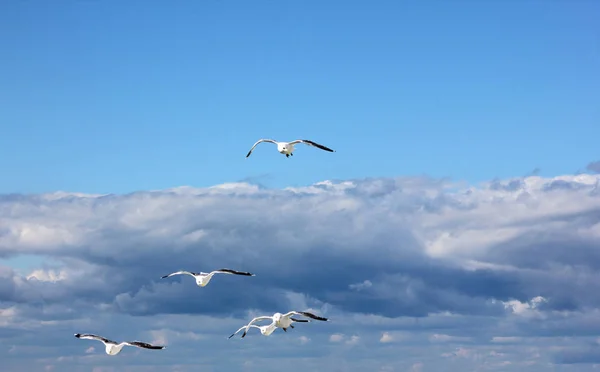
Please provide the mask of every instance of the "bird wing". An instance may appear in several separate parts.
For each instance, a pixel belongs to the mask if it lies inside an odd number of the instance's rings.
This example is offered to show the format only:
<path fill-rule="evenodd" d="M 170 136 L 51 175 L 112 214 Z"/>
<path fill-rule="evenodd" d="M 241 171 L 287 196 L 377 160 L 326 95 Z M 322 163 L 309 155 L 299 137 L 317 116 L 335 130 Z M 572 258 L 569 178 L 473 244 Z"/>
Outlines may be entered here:
<path fill-rule="evenodd" d="M 247 272 L 238 271 L 230 269 L 224 268 L 223 269 L 219 269 L 212 272 L 215 273 L 222 273 L 238 275 L 251 276 L 255 276 L 254 274 Z"/>
<path fill-rule="evenodd" d="M 242 330 L 245 329 L 247 330 L 248 326 L 246 325 L 245 325 L 241 327 L 235 332 L 228 337 L 229 339 L 231 338 Z"/>
<path fill-rule="evenodd" d="M 75 334 L 75 337 L 82 339 L 86 339 L 97 340 L 105 343 L 116 344 L 118 344 L 114 341 L 94 334 Z"/>
<path fill-rule="evenodd" d="M 255 325 L 248 324 L 246 325 L 241 327 L 234 333 L 227 338 L 230 338 L 234 336 L 234 335 L 238 333 L 242 330 L 244 330 L 244 332 L 241 337 L 242 338 L 244 338 L 246 335 L 250 327 L 251 328 L 256 328 L 260 329 L 260 327 Z"/>
<path fill-rule="evenodd" d="M 289 143 L 292 144 L 303 143 L 305 144 L 322 149 L 323 150 L 331 152 L 335 152 L 335 150 L 333 150 L 325 146 L 309 140 L 295 140 Z"/>
<path fill-rule="evenodd" d="M 312 319 L 323 321 L 330 321 L 326 318 L 322 317 L 316 315 L 309 312 L 303 312 L 291 311 L 287 313 L 283 316 L 297 315 L 301 315 Z"/>
<path fill-rule="evenodd" d="M 167 346 L 161 346 L 153 345 L 143 342 L 136 341 L 132 341 L 130 342 L 125 342 L 126 345 L 138 347 L 147 349 L 151 349 L 156 350 L 163 349 Z"/>
<path fill-rule="evenodd" d="M 199 274 L 196 273 L 182 270 L 166 275 L 165 275 L 160 278 L 165 278 L 170 277 L 176 275 L 189 275 L 194 276 Z"/>
<path fill-rule="evenodd" d="M 228 338 L 232 337 L 243 329 L 245 329 L 244 334 L 241 336 L 244 337 L 249 328 L 253 327 L 260 328 L 260 327 L 252 324 L 254 323 L 263 320 L 271 320 L 273 323 L 273 317 L 271 316 L 260 316 L 252 319 L 248 324 L 243 326 L 230 336 Z"/>
<path fill-rule="evenodd" d="M 276 143 L 276 141 L 271 139 L 260 139 L 254 144 L 247 154 L 246 157 L 247 158 L 249 157 L 256 146 L 260 143 L 265 142 Z"/>
<path fill-rule="evenodd" d="M 248 324 L 248 326 L 249 326 L 256 322 L 264 320 L 269 320 L 273 321 L 273 317 L 271 316 L 260 316 L 252 319 Z"/>

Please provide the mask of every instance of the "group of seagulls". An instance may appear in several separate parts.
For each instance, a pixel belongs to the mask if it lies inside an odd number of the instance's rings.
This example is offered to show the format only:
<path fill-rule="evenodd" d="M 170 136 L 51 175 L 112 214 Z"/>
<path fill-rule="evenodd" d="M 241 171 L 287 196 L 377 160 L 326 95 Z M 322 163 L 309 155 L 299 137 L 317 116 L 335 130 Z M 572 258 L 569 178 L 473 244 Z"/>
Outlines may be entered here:
<path fill-rule="evenodd" d="M 243 326 L 227 338 L 232 337 L 243 330 L 242 338 L 244 338 L 250 328 L 258 328 L 263 336 L 270 336 L 277 328 L 281 328 L 286 333 L 288 328 L 294 328 L 293 322 L 310 322 L 310 320 L 294 318 L 294 315 L 321 321 L 329 321 L 329 319 L 304 311 L 290 311 L 284 314 L 277 312 L 270 316 L 261 316 L 253 318 L 249 323 Z M 101 336 L 89 333 L 81 334 L 77 332 L 74 336 L 79 339 L 87 339 L 100 341 L 104 344 L 106 354 L 113 356 L 119 354 L 124 346 L 132 346 L 145 349 L 156 350 L 160 350 L 167 347 L 163 345 L 153 345 L 145 342 L 137 341 L 124 341 L 119 343 Z M 252 273 L 223 268 L 209 272 L 199 272 L 199 273 L 183 270 L 178 271 L 162 276 L 161 279 L 168 278 L 177 275 L 189 275 L 194 277 L 197 286 L 202 287 L 207 286 L 215 274 L 225 274 L 247 276 L 256 276 Z M 270 320 L 270 324 L 259 326 L 253 324 L 264 320 Z"/>
<path fill-rule="evenodd" d="M 269 336 L 278 328 L 282 329 L 285 333 L 290 328 L 294 328 L 293 323 L 306 323 L 312 320 L 325 321 L 329 321 L 329 319 L 304 311 L 290 311 L 284 314 L 277 312 L 270 316 L 259 316 L 254 318 L 247 324 L 241 327 L 235 332 L 228 337 L 229 339 L 242 331 L 241 339 L 245 337 L 251 328 L 257 328 L 263 336 Z M 118 343 L 117 342 L 99 335 L 88 333 L 77 333 L 73 335 L 79 339 L 84 339 L 100 341 L 104 344 L 106 354 L 113 356 L 119 354 L 124 346 L 130 346 L 152 350 L 161 350 L 167 347 L 163 345 L 153 345 L 145 342 L 137 341 L 125 341 Z M 252 273 L 223 268 L 209 272 L 194 272 L 183 270 L 177 271 L 161 277 L 163 279 L 178 275 L 189 275 L 194 277 L 197 286 L 202 287 L 207 286 L 215 274 L 225 274 L 245 276 L 256 276 Z M 289 142 L 279 142 L 272 139 L 259 139 L 252 147 L 247 154 L 245 158 L 249 157 L 258 144 L 265 142 L 276 144 L 278 152 L 288 157 L 293 156 L 294 150 L 294 145 L 301 143 L 321 149 L 330 152 L 335 152 L 334 150 L 310 140 L 296 140 Z M 255 324 L 262 321 L 271 321 L 268 324 L 259 326 Z M 304 319 L 295 318 L 294 316 L 308 318 Z"/>

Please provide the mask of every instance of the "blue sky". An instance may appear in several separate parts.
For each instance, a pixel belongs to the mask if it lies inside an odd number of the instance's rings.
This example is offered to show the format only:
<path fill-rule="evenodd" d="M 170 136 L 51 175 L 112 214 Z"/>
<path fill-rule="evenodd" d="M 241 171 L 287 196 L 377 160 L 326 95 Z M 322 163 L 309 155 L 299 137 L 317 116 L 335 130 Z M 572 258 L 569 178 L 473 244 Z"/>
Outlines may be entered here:
<path fill-rule="evenodd" d="M 600 86 L 597 16 L 600 6 L 596 1 L 457 2 L 429 1 L 380 1 L 376 4 L 358 1 L 233 2 L 217 1 L 180 1 L 177 5 L 156 1 L 63 2 L 55 3 L 4 2 L 0 7 L 0 42 L 4 57 L 0 59 L 0 126 L 0 166 L 4 173 L 0 192 L 45 192 L 57 190 L 97 193 L 117 193 L 185 185 L 203 186 L 246 179 L 273 187 L 305 185 L 322 180 L 388 176 L 427 175 L 477 182 L 492 178 L 526 174 L 538 167 L 544 176 L 576 171 L 599 157 L 597 148 Z M 301 147 L 293 159 L 287 159 L 265 144 L 248 159 L 243 158 L 252 144 L 261 136 L 284 140 L 309 138 L 338 150 L 335 155 Z"/>

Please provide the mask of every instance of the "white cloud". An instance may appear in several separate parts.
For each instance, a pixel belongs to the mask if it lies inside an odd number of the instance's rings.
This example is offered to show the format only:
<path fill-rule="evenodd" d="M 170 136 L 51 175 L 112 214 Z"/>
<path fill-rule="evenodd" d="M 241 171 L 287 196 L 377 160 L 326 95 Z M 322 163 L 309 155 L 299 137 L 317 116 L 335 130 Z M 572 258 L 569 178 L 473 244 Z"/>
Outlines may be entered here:
<path fill-rule="evenodd" d="M 394 340 L 393 336 L 391 334 L 387 332 L 383 332 L 382 337 L 381 335 L 380 342 L 382 343 L 386 343 L 393 342 Z"/>
<path fill-rule="evenodd" d="M 68 274 L 65 270 L 48 270 L 38 269 L 30 273 L 27 277 L 28 280 L 34 279 L 42 281 L 56 282 L 62 280 L 66 279 Z"/>
<path fill-rule="evenodd" d="M 527 302 L 522 302 L 518 300 L 501 301 L 505 308 L 511 310 L 515 314 L 519 316 L 528 317 L 533 317 L 536 316 L 541 318 L 544 314 L 537 310 L 540 303 L 547 302 L 545 298 L 540 296 L 536 296 Z"/>
<path fill-rule="evenodd" d="M 348 336 L 344 334 L 338 333 L 329 336 L 329 342 L 334 343 L 342 343 L 342 342 L 348 345 L 353 345 L 357 344 L 360 340 L 360 338 L 358 335 L 354 335 Z"/>
<path fill-rule="evenodd" d="M 347 341 L 346 339 L 346 344 L 351 345 L 356 345 L 360 341 L 360 337 L 356 335 L 352 335 Z"/>
<path fill-rule="evenodd" d="M 507 337 L 497 336 L 492 338 L 491 342 L 496 343 L 511 343 L 518 342 L 522 340 L 520 337 Z"/>
<path fill-rule="evenodd" d="M 368 288 L 372 286 L 372 282 L 368 280 L 366 280 L 361 283 L 351 284 L 350 283 L 349 288 L 358 291 Z"/>
<path fill-rule="evenodd" d="M 332 334 L 331 336 L 330 334 L 329 340 L 330 342 L 334 342 L 335 343 L 343 341 L 345 337 L 343 334 Z"/>
<path fill-rule="evenodd" d="M 443 357 L 456 358 L 472 358 L 476 353 L 474 349 L 471 349 L 461 347 L 457 348 L 452 352 L 450 352 L 442 354 Z"/>
<path fill-rule="evenodd" d="M 468 337 L 454 336 L 443 334 L 432 334 L 429 338 L 430 343 L 431 342 L 440 342 L 444 343 L 453 342 L 463 342 L 468 341 L 471 339 Z"/>
<path fill-rule="evenodd" d="M 300 336 L 299 339 L 300 343 L 303 344 L 303 345 L 308 343 L 309 341 L 310 343 L 310 338 L 309 338 L 306 336 Z"/>
<path fill-rule="evenodd" d="M 424 364 L 420 362 L 417 362 L 412 365 L 409 371 L 410 372 L 421 372 L 423 369 Z"/>
<path fill-rule="evenodd" d="M 86 354 L 80 340 L 65 341 L 63 350 L 50 345 L 58 333 L 95 332 L 117 339 L 132 339 L 169 344 L 170 354 L 145 353 L 147 371 L 159 370 L 166 360 L 184 370 L 198 362 L 187 357 L 201 347 L 211 356 L 222 355 L 226 368 L 236 370 L 252 356 L 251 371 L 271 348 L 283 356 L 268 361 L 274 369 L 289 365 L 301 370 L 322 370 L 324 363 L 340 363 L 352 359 L 350 370 L 437 368 L 444 363 L 463 363 L 462 370 L 494 365 L 510 370 L 526 369 L 531 358 L 556 361 L 555 354 L 590 344 L 589 334 L 600 332 L 600 273 L 600 193 L 596 190 L 600 175 L 578 175 L 552 178 L 533 177 L 484 183 L 474 188 L 426 178 L 377 179 L 319 183 L 311 186 L 272 190 L 237 182 L 203 189 L 187 187 L 119 195 L 93 196 L 63 193 L 26 196 L 0 196 L 0 256 L 35 255 L 49 258 L 25 275 L 0 266 L 0 338 L 17 346 L 12 354 L 0 354 L 3 360 L 34 370 L 59 363 L 101 368 L 121 366 L 97 357 L 102 353 Z M 266 337 L 251 331 L 242 341 L 226 337 L 255 316 L 293 310 L 308 310 L 330 318 L 331 322 L 300 323 L 293 329 Z M 198 288 L 188 277 L 160 279 L 161 275 L 180 269 L 204 271 L 227 266 L 256 273 L 256 277 L 219 276 L 204 288 Z M 299 343 L 310 358 L 285 359 Z M 562 360 L 582 360 L 591 356 L 570 354 Z M 399 350 L 415 358 L 396 361 Z M 453 358 L 439 362 L 439 354 Z M 284 343 L 285 336 L 297 341 Z"/>

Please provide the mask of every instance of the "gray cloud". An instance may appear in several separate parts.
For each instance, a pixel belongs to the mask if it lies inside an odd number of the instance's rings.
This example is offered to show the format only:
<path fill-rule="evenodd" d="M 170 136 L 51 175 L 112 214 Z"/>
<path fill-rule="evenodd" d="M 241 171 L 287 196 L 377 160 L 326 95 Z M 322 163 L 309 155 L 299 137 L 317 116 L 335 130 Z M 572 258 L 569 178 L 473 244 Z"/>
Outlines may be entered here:
<path fill-rule="evenodd" d="M 600 161 L 596 161 L 589 163 L 586 167 L 586 169 L 592 172 L 599 173 L 600 173 Z"/>
<path fill-rule="evenodd" d="M 11 371 L 74 368 L 84 370 L 102 366 L 122 371 L 203 369 L 252 371 L 258 368 L 339 369 L 347 359 L 352 361 L 345 370 L 433 370 L 449 363 L 458 368 L 498 368 L 517 371 L 538 370 L 549 363 L 568 365 L 573 358 L 547 352 L 553 341 L 569 336 L 571 341 L 562 347 L 574 347 L 600 329 L 595 310 L 600 307 L 600 258 L 596 249 L 600 239 L 600 197 L 595 188 L 600 176 L 582 175 L 546 179 L 538 176 L 493 181 L 474 187 L 426 178 L 375 179 L 322 182 L 308 187 L 273 190 L 242 182 L 200 189 L 186 187 L 118 195 L 47 194 L 43 195 L 0 195 L 0 256 L 6 260 L 22 255 L 47 259 L 33 271 L 0 266 L 0 337 L 10 348 L 0 352 Z M 242 340 L 225 338 L 254 315 L 292 309 L 311 309 L 331 318 L 333 322 L 301 324 L 289 333 L 279 332 L 268 338 L 252 334 Z M 93 332 L 117 339 L 141 339 L 170 344 L 164 353 L 128 350 L 115 359 L 102 354 L 101 344 L 74 339 L 75 332 Z M 207 288 L 198 288 L 190 277 L 159 278 L 178 269 L 205 271 L 224 267 L 254 272 L 256 277 L 216 276 Z M 412 356 L 397 362 L 398 349 Z M 269 367 L 260 366 L 263 358 L 269 358 Z M 523 352 L 525 346 L 539 351 Z"/>

